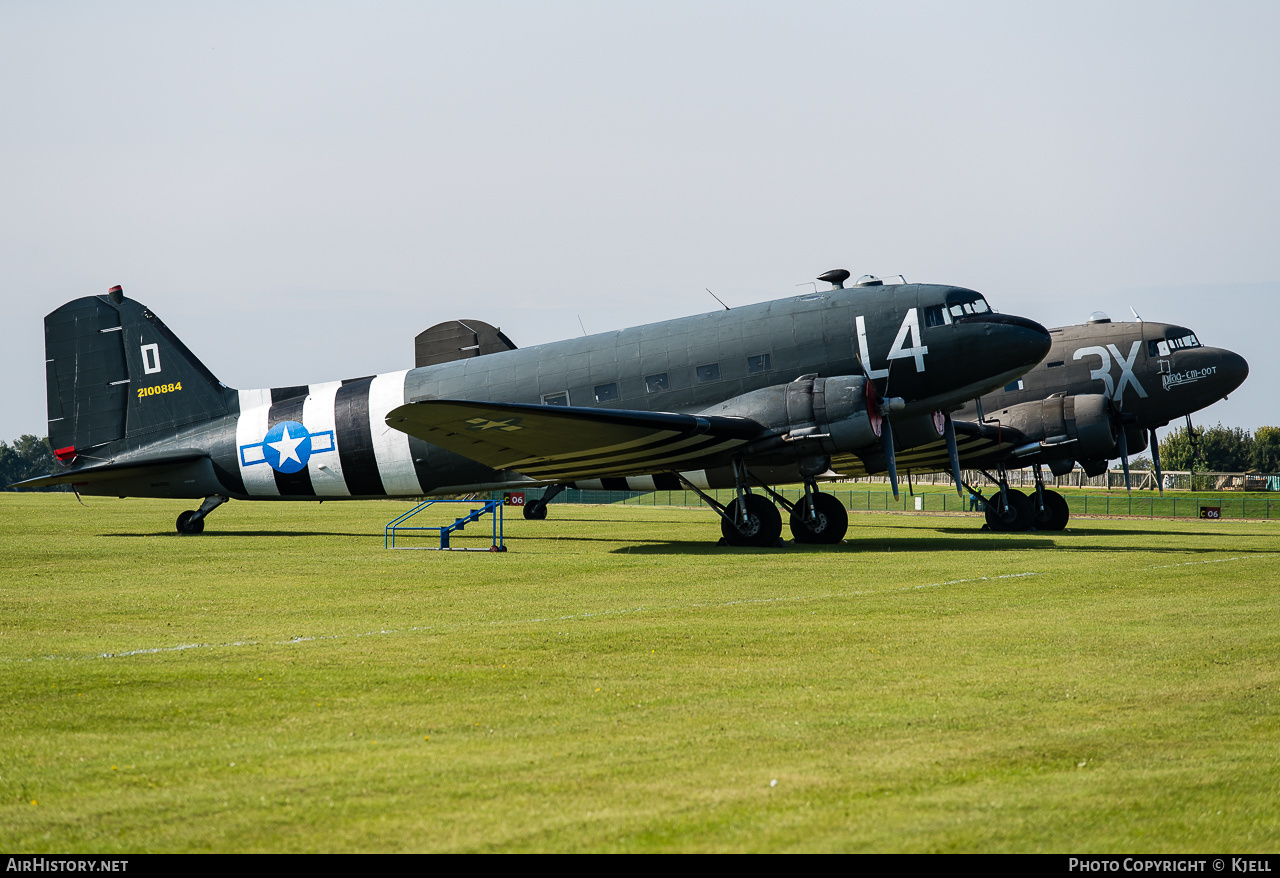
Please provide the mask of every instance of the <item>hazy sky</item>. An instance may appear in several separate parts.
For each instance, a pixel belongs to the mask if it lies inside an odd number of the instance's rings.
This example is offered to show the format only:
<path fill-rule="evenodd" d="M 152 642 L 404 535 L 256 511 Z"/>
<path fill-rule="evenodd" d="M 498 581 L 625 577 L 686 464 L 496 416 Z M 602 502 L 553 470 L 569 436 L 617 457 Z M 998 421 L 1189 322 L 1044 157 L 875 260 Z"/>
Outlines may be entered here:
<path fill-rule="evenodd" d="M 977 288 L 999 309 L 1056 325 L 1082 321 L 1093 309 L 1191 325 L 1205 343 L 1234 348 L 1251 362 L 1251 376 L 1239 392 L 1200 417 L 1248 428 L 1280 422 L 1274 382 L 1280 355 L 1272 330 L 1280 305 L 1278 128 L 1280 3 L 944 3 L 558 2 L 53 3 L 0 0 L 0 256 L 5 310 L 0 440 L 45 431 L 42 317 L 60 304 L 117 285 L 155 310 L 229 386 L 296 385 L 412 366 L 414 334 L 439 320 L 470 316 L 498 325 L 522 346 L 600 331 L 716 309 L 707 286 L 732 306 L 796 294 L 797 285 L 832 267 Z"/>

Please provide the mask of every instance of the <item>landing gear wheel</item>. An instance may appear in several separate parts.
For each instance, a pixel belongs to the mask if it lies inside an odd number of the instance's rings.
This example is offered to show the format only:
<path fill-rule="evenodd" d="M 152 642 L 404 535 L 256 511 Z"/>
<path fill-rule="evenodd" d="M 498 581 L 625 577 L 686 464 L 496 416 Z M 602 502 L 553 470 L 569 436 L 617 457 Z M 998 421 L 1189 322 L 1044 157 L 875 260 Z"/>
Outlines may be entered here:
<path fill-rule="evenodd" d="M 526 504 L 523 511 L 524 518 L 531 520 L 545 520 L 547 516 L 547 505 L 535 500 L 533 503 Z"/>
<path fill-rule="evenodd" d="M 178 516 L 176 523 L 177 533 L 185 535 L 196 535 L 202 533 L 204 529 L 204 521 L 203 517 L 197 517 L 197 511 L 185 511 Z"/>
<path fill-rule="evenodd" d="M 832 495 L 814 491 L 812 497 L 816 513 L 816 520 L 810 520 L 808 516 L 809 498 L 803 498 L 794 508 L 790 516 L 789 525 L 796 542 L 807 544 L 832 544 L 839 543 L 847 532 L 848 522 L 847 512 L 841 503 Z"/>
<path fill-rule="evenodd" d="M 1069 508 L 1066 501 L 1058 492 L 1045 490 L 1044 495 L 1044 510 L 1038 509 L 1039 504 L 1032 500 L 1034 524 L 1037 530 L 1050 531 L 1060 531 L 1066 528 L 1070 515 Z"/>
<path fill-rule="evenodd" d="M 722 517 L 721 521 L 722 533 L 727 544 L 733 546 L 745 546 L 766 547 L 775 545 L 780 536 L 782 527 L 781 516 L 775 505 L 762 495 L 754 494 L 745 494 L 743 498 L 747 512 L 747 521 L 745 525 L 740 525 L 739 501 L 735 499 L 726 508 L 732 522 Z"/>
<path fill-rule="evenodd" d="M 1032 501 L 1025 495 L 1015 490 L 994 493 L 987 502 L 986 519 L 991 530 L 999 532 L 1025 532 L 1033 526 L 1034 514 Z"/>

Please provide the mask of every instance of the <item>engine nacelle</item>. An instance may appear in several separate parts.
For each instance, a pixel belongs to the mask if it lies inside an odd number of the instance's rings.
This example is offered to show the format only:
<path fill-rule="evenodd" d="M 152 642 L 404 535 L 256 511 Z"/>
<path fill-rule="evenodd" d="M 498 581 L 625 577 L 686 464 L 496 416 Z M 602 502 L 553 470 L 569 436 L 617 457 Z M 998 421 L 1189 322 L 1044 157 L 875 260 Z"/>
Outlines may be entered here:
<path fill-rule="evenodd" d="M 1040 442 L 1047 446 L 1061 445 L 1064 455 L 1082 461 L 1112 458 L 1119 454 L 1111 410 L 1107 398 L 1098 393 L 1054 397 L 1043 400 L 1019 404 L 987 415 L 989 420 L 995 420 L 1022 433 L 1030 440 Z"/>
<path fill-rule="evenodd" d="M 771 428 L 772 435 L 753 442 L 745 449 L 749 456 L 787 450 L 802 456 L 848 453 L 876 446 L 880 436 L 879 415 L 873 413 L 868 402 L 866 379 L 862 376 L 841 376 L 825 378 L 808 375 L 784 385 L 777 385 L 743 394 L 702 412 L 700 414 L 745 417 Z"/>

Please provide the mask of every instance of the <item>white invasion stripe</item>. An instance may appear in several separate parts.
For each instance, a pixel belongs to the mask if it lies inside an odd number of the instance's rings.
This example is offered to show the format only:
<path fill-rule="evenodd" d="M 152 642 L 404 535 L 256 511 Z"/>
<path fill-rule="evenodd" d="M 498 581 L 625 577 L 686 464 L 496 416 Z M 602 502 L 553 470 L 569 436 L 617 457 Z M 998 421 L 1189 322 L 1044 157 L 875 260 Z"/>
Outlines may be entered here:
<path fill-rule="evenodd" d="M 603 485 L 600 479 L 591 480 L 574 481 L 574 486 L 579 490 L 603 490 Z"/>
<path fill-rule="evenodd" d="M 626 480 L 629 489 L 635 491 L 655 491 L 656 487 L 653 476 L 641 476 L 637 477 L 628 477 Z"/>
<path fill-rule="evenodd" d="M 681 472 L 680 475 L 694 486 L 704 490 L 709 490 L 710 488 L 705 469 L 695 471 Z"/>
<path fill-rule="evenodd" d="M 271 390 L 263 389 L 238 391 L 240 410 L 236 428 L 236 447 L 237 460 L 247 493 L 251 496 L 279 496 L 279 489 L 275 482 L 274 471 L 262 455 L 261 444 L 267 434 L 271 401 Z M 253 459 L 255 454 L 265 462 L 246 466 L 245 457 L 240 450 L 241 446 L 258 445 L 257 449 L 248 449 L 249 459 Z"/>
<path fill-rule="evenodd" d="M 531 466 L 544 466 L 550 464 L 589 458 L 592 466 L 618 461 L 641 460 L 665 456 L 671 452 L 697 444 L 703 444 L 716 438 L 712 435 L 700 434 L 674 440 L 679 434 L 668 431 L 663 431 L 624 444 L 557 455 L 541 455 L 513 461 L 509 467 L 519 470 Z M 638 446 L 651 444 L 657 447 L 636 450 Z"/>
<path fill-rule="evenodd" d="M 594 462 L 582 464 L 572 468 L 567 465 L 554 466 L 550 464 L 519 467 L 521 471 L 531 477 L 557 479 L 561 478 L 578 481 L 580 477 L 599 477 L 622 476 L 629 471 L 644 470 L 653 471 L 670 471 L 674 464 L 688 462 L 692 459 L 703 458 L 742 443 L 738 440 L 726 440 L 720 444 L 680 454 L 656 454 L 651 457 L 603 465 Z M 577 477 L 568 474 L 576 473 Z"/>
<path fill-rule="evenodd" d="M 369 409 L 370 425 L 375 457 L 385 493 L 390 496 L 416 496 L 424 493 L 415 471 L 409 445 L 409 435 L 387 425 L 385 419 L 390 410 L 405 404 L 404 384 L 408 369 L 376 376 L 371 383 L 369 390 Z"/>
<path fill-rule="evenodd" d="M 329 436 L 336 435 L 336 419 L 335 414 L 336 394 L 341 385 L 340 381 L 311 385 L 303 406 L 303 422 L 309 433 L 329 433 L 330 435 L 316 436 L 311 440 L 311 453 L 307 467 L 311 483 L 318 497 L 344 497 L 351 496 L 343 475 L 339 454 L 335 453 Z"/>

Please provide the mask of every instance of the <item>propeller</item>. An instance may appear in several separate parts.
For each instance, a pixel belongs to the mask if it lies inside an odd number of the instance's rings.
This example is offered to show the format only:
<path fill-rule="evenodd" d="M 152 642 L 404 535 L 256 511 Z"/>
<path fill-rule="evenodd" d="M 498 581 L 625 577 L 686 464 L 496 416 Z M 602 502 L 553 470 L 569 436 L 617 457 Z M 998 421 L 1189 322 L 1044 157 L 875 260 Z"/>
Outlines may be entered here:
<path fill-rule="evenodd" d="M 1149 428 L 1149 443 L 1152 454 L 1154 473 L 1160 495 L 1163 496 L 1163 485 L 1162 472 L 1159 454 L 1159 446 L 1155 427 Z"/>
<path fill-rule="evenodd" d="M 964 494 L 962 485 L 959 462 L 958 449 L 953 420 L 949 412 L 944 417 L 944 434 L 951 467 L 951 471 L 958 495 L 963 498 Z"/>
<path fill-rule="evenodd" d="M 1127 491 L 1131 491 L 1131 483 L 1128 453 L 1127 433 L 1122 423 L 1118 428 L 1118 444 L 1125 480 L 1125 486 Z"/>
<path fill-rule="evenodd" d="M 1116 440 L 1125 478 L 1125 486 L 1127 491 L 1132 491 L 1126 424 L 1137 421 L 1134 415 L 1126 415 L 1123 411 L 1123 400 L 1113 401 L 1111 408 L 1112 414 L 1112 422 L 1116 431 Z"/>
<path fill-rule="evenodd" d="M 1200 434 L 1195 431 L 1193 427 L 1190 415 L 1186 415 L 1187 434 L 1188 440 L 1192 449 L 1192 461 L 1203 461 L 1199 444 Z"/>
<path fill-rule="evenodd" d="M 873 432 L 879 436 L 893 495 L 896 501 L 899 497 L 899 485 L 894 446 L 892 422 L 889 416 L 890 412 L 901 410 L 905 404 L 904 400 L 897 398 L 883 398 L 873 380 L 868 376 L 864 386 L 868 412 Z"/>

